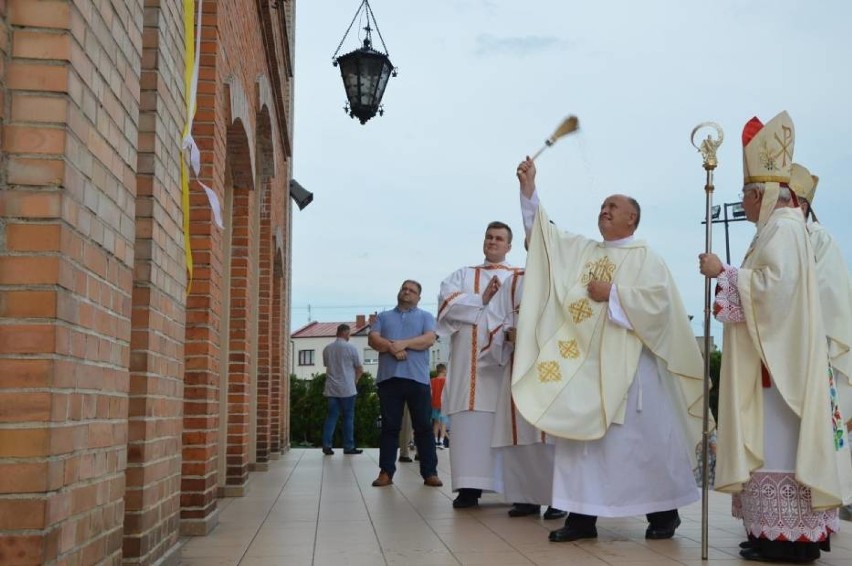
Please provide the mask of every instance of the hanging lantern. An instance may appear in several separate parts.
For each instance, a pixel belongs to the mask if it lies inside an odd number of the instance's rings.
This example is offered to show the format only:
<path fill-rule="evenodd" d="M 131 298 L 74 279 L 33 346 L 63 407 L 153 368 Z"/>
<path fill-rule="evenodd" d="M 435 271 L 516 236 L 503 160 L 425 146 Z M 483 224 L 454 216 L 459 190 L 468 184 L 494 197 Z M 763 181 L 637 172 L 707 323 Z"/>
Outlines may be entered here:
<path fill-rule="evenodd" d="M 384 111 L 381 103 L 389 77 L 397 75 L 397 70 L 392 64 L 387 54 L 387 50 L 371 9 L 368 0 L 363 0 L 333 57 L 333 66 L 339 66 L 348 102 L 344 109 L 351 117 L 356 118 L 363 124 L 377 114 L 383 115 Z M 362 12 L 366 17 L 365 36 L 362 47 L 344 55 L 336 57 L 355 21 Z M 385 52 L 373 49 L 371 19 L 374 24 Z"/>

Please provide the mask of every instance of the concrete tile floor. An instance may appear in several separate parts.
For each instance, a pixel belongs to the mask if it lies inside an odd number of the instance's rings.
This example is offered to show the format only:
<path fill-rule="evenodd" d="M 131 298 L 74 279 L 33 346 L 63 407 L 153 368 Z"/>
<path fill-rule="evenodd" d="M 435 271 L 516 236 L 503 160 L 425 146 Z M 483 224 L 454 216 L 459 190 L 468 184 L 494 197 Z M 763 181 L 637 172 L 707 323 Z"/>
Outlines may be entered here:
<path fill-rule="evenodd" d="M 392 487 L 374 488 L 370 485 L 378 473 L 378 449 L 366 449 L 363 455 L 344 456 L 339 448 L 334 456 L 324 456 L 319 449 L 294 449 L 271 463 L 269 471 L 253 473 L 247 497 L 220 500 L 220 523 L 209 536 L 183 540 L 180 562 L 181 566 L 372 566 L 381 565 L 432 566 L 450 565 L 701 566 L 700 503 L 680 510 L 683 523 L 672 540 L 645 541 L 645 517 L 598 520 L 599 539 L 557 544 L 547 542 L 548 531 L 561 526 L 562 521 L 545 521 L 531 517 L 511 519 L 507 516 L 508 505 L 497 495 L 486 495 L 477 509 L 461 511 L 451 509 L 448 451 L 439 451 L 439 472 L 446 485 L 439 489 L 423 486 L 416 463 L 400 464 Z M 730 516 L 730 496 L 710 492 L 709 566 L 750 565 L 738 557 L 738 544 L 743 538 L 741 524 Z M 832 552 L 824 553 L 818 564 L 852 566 L 852 523 L 841 523 L 845 531 L 832 538 Z"/>

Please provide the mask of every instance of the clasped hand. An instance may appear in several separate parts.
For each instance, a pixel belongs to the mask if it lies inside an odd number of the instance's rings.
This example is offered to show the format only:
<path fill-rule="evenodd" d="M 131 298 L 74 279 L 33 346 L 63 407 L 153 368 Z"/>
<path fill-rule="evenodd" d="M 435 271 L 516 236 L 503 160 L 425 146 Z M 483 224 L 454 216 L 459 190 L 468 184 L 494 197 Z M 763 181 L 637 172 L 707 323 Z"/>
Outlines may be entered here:
<path fill-rule="evenodd" d="M 485 290 L 482 295 L 482 301 L 484 305 L 487 305 L 500 288 L 501 282 L 497 276 L 493 276 L 489 282 Z"/>
<path fill-rule="evenodd" d="M 590 298 L 597 302 L 604 302 L 608 301 L 611 291 L 612 284 L 607 282 L 596 280 L 591 280 L 586 287 Z"/>
<path fill-rule="evenodd" d="M 397 360 L 402 361 L 406 359 L 407 357 L 405 350 L 405 346 L 404 342 L 400 341 L 390 341 L 389 349 L 389 353 L 394 356 Z"/>

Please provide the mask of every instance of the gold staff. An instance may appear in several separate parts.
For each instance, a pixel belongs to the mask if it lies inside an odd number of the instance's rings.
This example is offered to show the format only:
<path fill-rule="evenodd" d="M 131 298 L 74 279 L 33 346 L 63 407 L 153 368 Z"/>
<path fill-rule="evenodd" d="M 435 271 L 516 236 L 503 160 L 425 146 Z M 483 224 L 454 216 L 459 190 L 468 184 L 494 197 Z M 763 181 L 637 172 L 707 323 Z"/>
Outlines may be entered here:
<path fill-rule="evenodd" d="M 540 148 L 531 158 L 533 161 L 547 148 L 553 145 L 558 139 L 575 131 L 579 128 L 579 122 L 577 116 L 571 115 L 563 120 L 559 126 L 549 138 L 545 141 L 545 145 Z"/>
<path fill-rule="evenodd" d="M 709 440 L 710 432 L 709 427 L 710 357 L 711 338 L 710 334 L 711 308 L 711 278 L 705 277 L 704 339 L 703 425 L 702 444 L 702 514 L 701 546 L 702 560 L 708 560 L 709 466 Z M 713 173 L 717 165 L 716 151 L 723 141 L 724 135 L 720 126 L 713 122 L 703 122 L 693 129 L 691 135 L 691 143 L 703 155 L 703 166 L 706 172 L 705 194 L 706 198 L 705 253 L 712 253 L 712 194 L 714 190 L 713 179 Z M 713 128 L 718 136 L 714 141 L 709 134 L 698 146 L 695 142 L 696 133 L 703 128 Z"/>

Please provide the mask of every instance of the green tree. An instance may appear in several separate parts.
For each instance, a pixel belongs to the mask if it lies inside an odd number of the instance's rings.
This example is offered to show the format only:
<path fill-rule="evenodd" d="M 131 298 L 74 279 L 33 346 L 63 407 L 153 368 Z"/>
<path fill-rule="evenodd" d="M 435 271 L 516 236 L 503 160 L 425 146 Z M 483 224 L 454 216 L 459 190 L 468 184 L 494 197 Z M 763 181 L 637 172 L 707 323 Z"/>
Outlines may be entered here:
<path fill-rule="evenodd" d="M 318 447 L 322 445 L 322 435 L 327 409 L 327 399 L 323 396 L 326 374 L 314 374 L 313 379 L 305 380 L 299 379 L 294 375 L 290 376 L 291 407 L 290 416 L 291 445 L 298 447 Z M 355 442 L 358 447 L 378 447 L 378 431 L 376 424 L 380 411 L 375 381 L 369 373 L 364 373 L 357 383 L 357 391 L 355 405 Z M 333 440 L 333 446 L 342 446 L 342 421 L 338 421 Z"/>

